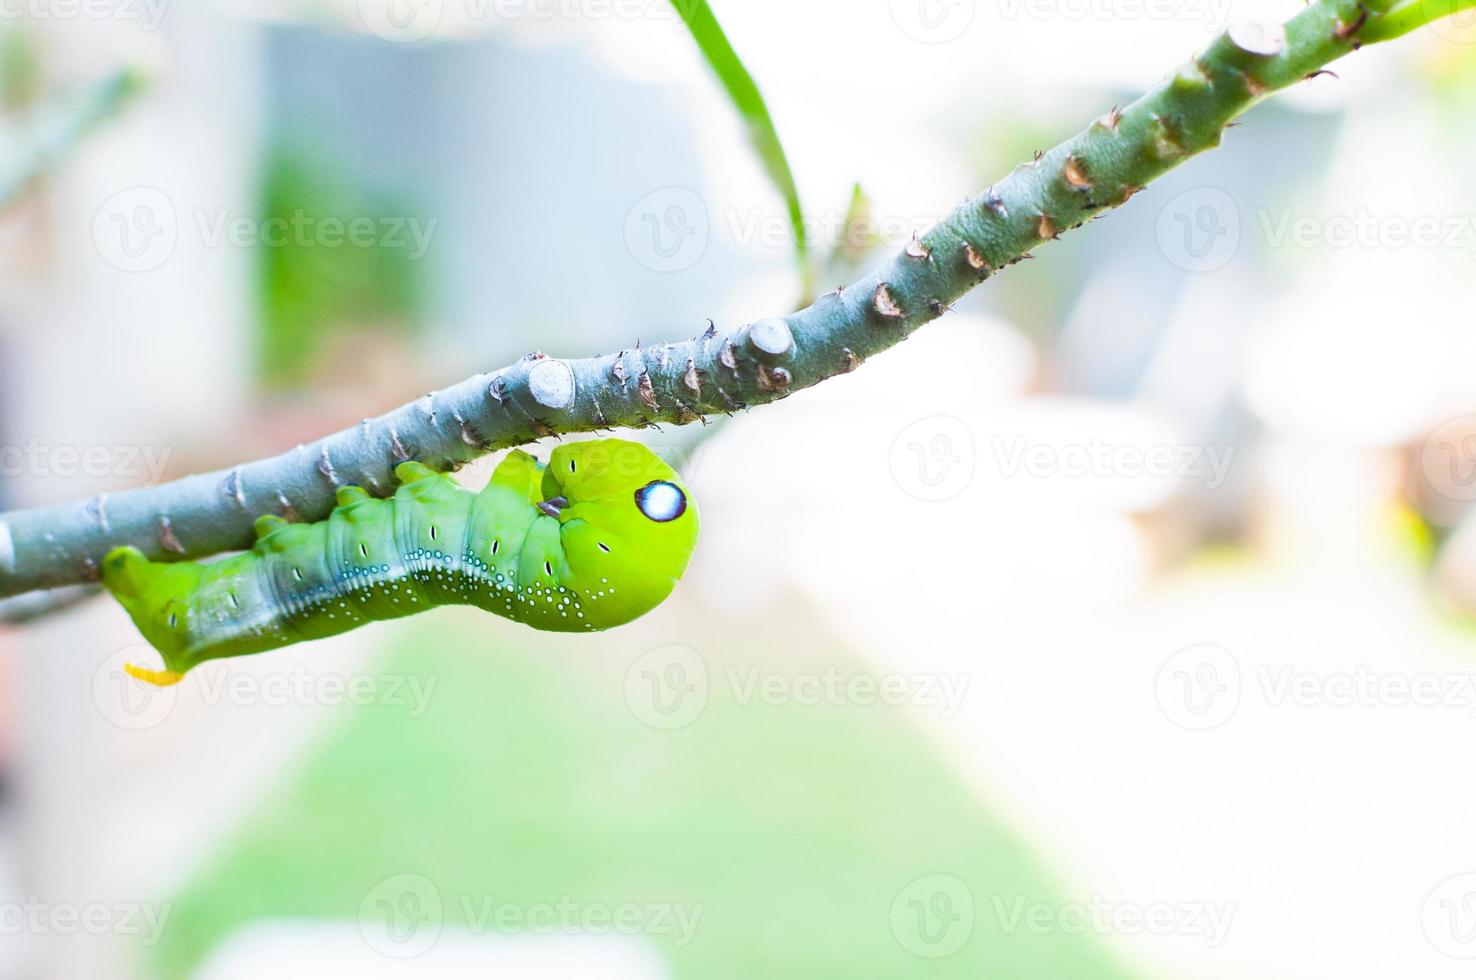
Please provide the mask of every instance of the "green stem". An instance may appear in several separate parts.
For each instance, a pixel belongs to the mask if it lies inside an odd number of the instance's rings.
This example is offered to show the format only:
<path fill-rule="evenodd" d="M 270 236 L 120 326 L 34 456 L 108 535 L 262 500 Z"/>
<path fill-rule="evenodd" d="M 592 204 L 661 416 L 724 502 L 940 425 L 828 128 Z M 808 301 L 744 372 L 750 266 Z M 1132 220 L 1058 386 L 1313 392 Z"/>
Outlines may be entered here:
<path fill-rule="evenodd" d="M 1412 0 L 1391 8 L 1361 33 L 1367 44 L 1399 37 L 1434 21 L 1476 6 L 1476 0 Z"/>
<path fill-rule="evenodd" d="M 68 504 L 0 514 L 0 596 L 93 580 L 101 557 L 114 545 L 132 544 L 154 558 L 195 558 L 250 545 L 253 519 L 268 512 L 309 521 L 322 519 L 333 507 L 336 487 L 351 482 L 382 496 L 393 491 L 392 467 L 409 457 L 446 470 L 482 454 L 555 434 L 695 421 L 706 415 L 767 403 L 850 370 L 946 312 L 952 302 L 1002 268 L 1020 260 L 1045 242 L 1126 201 L 1147 183 L 1219 142 L 1224 128 L 1266 95 L 1300 81 L 1369 40 L 1392 5 L 1385 0 L 1318 0 L 1280 28 L 1231 28 L 1165 82 L 1125 108 L 1108 114 L 963 205 L 875 272 L 787 317 L 765 319 L 732 331 L 715 329 L 690 340 L 568 361 L 537 354 L 277 457 L 162 485 Z"/>
<path fill-rule="evenodd" d="M 802 293 L 806 301 L 814 296 L 814 273 L 810 258 L 802 208 L 796 183 L 774 123 L 756 82 L 729 41 L 706 0 L 672 0 L 673 5 L 683 19 L 705 59 L 716 75 L 747 126 L 756 151 L 770 179 L 784 199 L 794 239 Z"/>

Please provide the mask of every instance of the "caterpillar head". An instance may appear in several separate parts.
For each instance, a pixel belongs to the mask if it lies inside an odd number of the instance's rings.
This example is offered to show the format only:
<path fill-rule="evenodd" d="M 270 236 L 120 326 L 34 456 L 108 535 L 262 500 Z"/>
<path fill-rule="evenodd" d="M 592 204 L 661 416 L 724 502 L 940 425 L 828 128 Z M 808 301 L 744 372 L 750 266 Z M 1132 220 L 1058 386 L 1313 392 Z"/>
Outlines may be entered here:
<path fill-rule="evenodd" d="M 560 522 L 560 535 L 574 583 L 585 594 L 590 626 L 597 629 L 621 624 L 641 616 L 666 598 L 687 566 L 698 537 L 699 521 L 696 505 L 675 471 L 644 445 L 619 438 L 564 444 L 555 449 L 542 475 L 540 510 Z"/>
<path fill-rule="evenodd" d="M 102 562 L 102 580 L 104 585 L 122 604 L 145 638 L 163 657 L 166 667 L 165 671 L 152 671 L 129 664 L 124 667 L 131 676 L 162 686 L 177 683 L 183 676 L 186 664 L 191 608 L 190 597 L 201 579 L 201 566 L 194 563 L 153 563 L 137 548 L 127 546 L 113 549 Z"/>

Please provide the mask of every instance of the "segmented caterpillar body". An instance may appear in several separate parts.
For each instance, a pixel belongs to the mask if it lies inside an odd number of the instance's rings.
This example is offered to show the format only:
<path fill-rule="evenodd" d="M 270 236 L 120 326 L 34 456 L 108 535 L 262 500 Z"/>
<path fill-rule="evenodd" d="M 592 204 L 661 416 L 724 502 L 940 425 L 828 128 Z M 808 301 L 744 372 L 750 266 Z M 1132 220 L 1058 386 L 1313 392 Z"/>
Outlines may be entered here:
<path fill-rule="evenodd" d="M 449 603 L 470 604 L 542 630 L 595 631 L 629 622 L 653 608 L 671 592 L 695 548 L 699 523 L 695 507 L 672 469 L 640 443 L 611 439 L 560 445 L 546 467 L 524 451 L 514 451 L 498 466 L 487 486 L 476 494 L 415 461 L 395 468 L 400 485 L 393 497 L 378 500 L 356 486 L 339 488 L 336 507 L 325 521 L 293 525 L 273 516 L 259 519 L 254 549 L 216 562 L 156 563 L 132 547 L 114 549 L 103 562 L 103 581 L 165 661 L 164 672 L 130 667 L 130 673 L 155 683 L 174 683 L 198 663 L 335 635 L 372 621 L 404 616 Z"/>

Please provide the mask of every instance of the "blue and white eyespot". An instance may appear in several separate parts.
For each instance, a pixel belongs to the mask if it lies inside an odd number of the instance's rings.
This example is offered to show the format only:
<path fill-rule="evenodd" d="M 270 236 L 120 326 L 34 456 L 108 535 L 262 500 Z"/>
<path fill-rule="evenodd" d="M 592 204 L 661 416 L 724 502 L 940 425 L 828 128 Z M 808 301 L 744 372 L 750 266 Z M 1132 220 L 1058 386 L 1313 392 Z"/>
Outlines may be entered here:
<path fill-rule="evenodd" d="M 635 492 L 635 503 L 645 517 L 656 522 L 669 522 L 681 516 L 686 511 L 687 501 L 684 492 L 673 483 L 665 481 L 653 481 Z"/>

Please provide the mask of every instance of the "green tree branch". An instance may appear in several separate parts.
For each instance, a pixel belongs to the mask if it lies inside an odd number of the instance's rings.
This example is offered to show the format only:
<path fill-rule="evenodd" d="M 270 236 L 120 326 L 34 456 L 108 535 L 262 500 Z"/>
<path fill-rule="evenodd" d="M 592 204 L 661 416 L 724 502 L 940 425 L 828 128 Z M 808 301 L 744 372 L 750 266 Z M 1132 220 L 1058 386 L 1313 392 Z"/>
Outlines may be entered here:
<path fill-rule="evenodd" d="M 332 509 L 336 487 L 352 482 L 382 496 L 393 491 L 392 467 L 412 457 L 443 470 L 490 451 L 562 433 L 696 421 L 704 416 L 767 403 L 850 370 L 944 313 L 956 298 L 1058 235 L 1127 200 L 1150 181 L 1218 142 L 1227 125 L 1271 92 L 1295 84 L 1370 40 L 1407 31 L 1412 17 L 1433 18 L 1471 0 L 1431 0 L 1414 13 L 1390 0 L 1317 0 L 1284 25 L 1238 26 L 1226 31 L 1163 83 L 1120 111 L 1113 111 L 964 204 L 873 273 L 785 318 L 768 318 L 732 331 L 711 329 L 697 338 L 568 361 L 536 354 L 279 456 L 146 489 L 0 515 L 0 596 L 92 581 L 100 559 L 113 545 L 132 544 L 155 558 L 194 558 L 249 546 L 255 517 L 269 512 L 307 521 L 321 519 Z"/>

